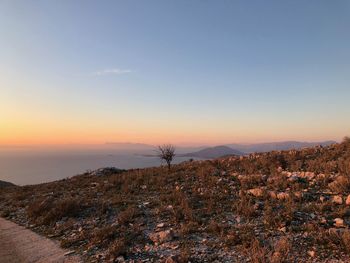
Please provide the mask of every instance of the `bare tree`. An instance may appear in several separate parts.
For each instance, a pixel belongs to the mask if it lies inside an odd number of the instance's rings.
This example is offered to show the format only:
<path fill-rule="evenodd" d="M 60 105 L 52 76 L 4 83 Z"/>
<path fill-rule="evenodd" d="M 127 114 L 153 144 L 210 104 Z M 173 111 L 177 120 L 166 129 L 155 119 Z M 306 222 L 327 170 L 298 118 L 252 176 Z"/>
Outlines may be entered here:
<path fill-rule="evenodd" d="M 173 145 L 169 144 L 165 144 L 163 145 L 159 145 L 157 150 L 158 156 L 163 162 L 163 160 L 167 163 L 168 169 L 169 170 L 170 170 L 171 164 L 172 161 L 175 156 L 175 148 Z"/>

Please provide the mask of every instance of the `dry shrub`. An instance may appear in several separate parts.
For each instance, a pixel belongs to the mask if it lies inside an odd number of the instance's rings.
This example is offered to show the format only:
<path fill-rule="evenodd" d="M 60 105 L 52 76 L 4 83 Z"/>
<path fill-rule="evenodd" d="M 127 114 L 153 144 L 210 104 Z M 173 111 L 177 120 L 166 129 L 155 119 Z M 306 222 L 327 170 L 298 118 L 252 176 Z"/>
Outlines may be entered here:
<path fill-rule="evenodd" d="M 333 192 L 340 193 L 344 193 L 349 191 L 350 187 L 350 178 L 345 176 L 338 176 L 332 183 L 328 184 L 328 186 Z"/>
<path fill-rule="evenodd" d="M 34 222 L 46 225 L 50 224 L 59 220 L 64 217 L 73 217 L 77 216 L 81 209 L 81 199 L 68 198 L 61 200 L 53 201 L 53 198 L 48 198 L 41 201 L 34 202 L 27 207 L 27 213 L 28 217 L 34 221 Z"/>
<path fill-rule="evenodd" d="M 117 257 L 122 255 L 126 255 L 127 249 L 127 244 L 123 237 L 119 239 L 116 239 L 109 247 L 108 253 L 108 257 L 111 259 L 113 259 L 117 258 Z"/>
<path fill-rule="evenodd" d="M 256 175 L 252 174 L 254 175 L 247 175 L 243 176 L 240 180 L 240 182 L 242 190 L 244 190 L 254 188 L 259 186 L 263 186 L 265 185 L 265 181 L 262 176 L 263 175 Z"/>
<path fill-rule="evenodd" d="M 337 251 L 337 250 L 341 249 L 342 245 L 344 244 L 342 239 L 344 234 L 344 241 L 347 242 L 349 236 L 348 232 L 347 234 L 342 233 L 338 230 L 333 229 L 329 229 L 327 230 L 322 228 L 318 228 L 316 232 L 312 233 L 314 234 L 314 242 L 319 245 L 325 249 L 333 251 Z"/>
<path fill-rule="evenodd" d="M 257 211 L 255 206 L 254 205 L 254 200 L 249 195 L 245 194 L 241 194 L 239 198 L 233 205 L 233 210 L 237 213 L 245 217 L 250 218 L 257 216 Z"/>
<path fill-rule="evenodd" d="M 181 227 L 180 232 L 182 236 L 184 236 L 186 235 L 195 233 L 199 231 L 199 227 L 200 227 L 198 223 L 197 222 L 193 222 L 191 221 L 186 223 L 185 223 L 181 225 Z"/>
<path fill-rule="evenodd" d="M 53 205 L 54 199 L 52 198 L 47 198 L 43 200 L 39 200 L 32 203 L 27 207 L 27 214 L 29 218 L 35 219 L 41 216 L 46 213 L 47 213 L 47 211 L 51 209 Z"/>
<path fill-rule="evenodd" d="M 57 221 L 64 217 L 74 217 L 78 215 L 80 211 L 81 207 L 81 203 L 80 200 L 69 198 L 58 201 L 56 202 L 55 202 L 53 207 L 46 215 L 43 220 L 44 225 L 45 224 L 49 224 Z"/>
<path fill-rule="evenodd" d="M 239 241 L 237 243 L 241 244 L 243 247 L 248 248 L 251 246 L 252 242 L 256 239 L 254 229 L 251 225 L 247 224 L 242 224 L 244 225 L 240 225 L 237 229 L 237 234 L 238 238 L 237 238 Z"/>
<path fill-rule="evenodd" d="M 9 209 L 5 208 L 3 209 L 5 210 L 0 211 L 0 216 L 5 218 L 10 216 L 11 213 Z"/>
<path fill-rule="evenodd" d="M 95 230 L 92 235 L 92 242 L 96 244 L 103 244 L 112 240 L 116 237 L 117 232 L 117 228 L 114 226 L 106 226 Z"/>
<path fill-rule="evenodd" d="M 222 233 L 223 227 L 215 221 L 213 220 L 211 220 L 207 228 L 207 229 L 210 233 L 218 235 Z"/>
<path fill-rule="evenodd" d="M 175 262 L 180 263 L 187 263 L 192 261 L 190 261 L 191 259 L 191 252 L 190 248 L 186 247 L 182 247 L 179 255 L 174 257 L 174 258 Z M 174 262 L 174 261 L 170 261 L 173 262 Z M 167 260 L 166 262 L 168 262 Z"/>
<path fill-rule="evenodd" d="M 133 207 L 128 207 L 127 209 L 119 213 L 118 218 L 118 223 L 122 225 L 125 225 L 132 222 L 132 221 L 137 214 L 137 209 Z"/>
<path fill-rule="evenodd" d="M 60 241 L 60 246 L 63 248 L 71 248 L 73 246 L 78 245 L 82 242 L 88 238 L 87 234 L 84 232 L 77 234 L 74 236 L 70 236 L 66 237 Z"/>
<path fill-rule="evenodd" d="M 224 243 L 225 241 L 226 246 L 233 246 L 237 245 L 241 243 L 240 237 L 235 230 L 229 230 L 226 234 L 224 238 Z"/>
<path fill-rule="evenodd" d="M 350 254 L 350 230 L 346 230 L 342 233 L 341 238 L 341 242 L 344 249 L 347 253 L 348 254 Z"/>
<path fill-rule="evenodd" d="M 264 263 L 268 262 L 267 258 L 269 253 L 269 249 L 264 246 L 260 243 L 258 239 L 255 238 L 252 242 L 250 246 L 247 250 L 247 252 L 250 258 L 251 262 L 256 263 Z"/>
<path fill-rule="evenodd" d="M 276 263 L 287 262 L 288 255 L 292 247 L 292 246 L 288 238 L 286 237 L 282 237 L 275 243 L 274 248 L 274 252 L 270 259 L 271 262 Z"/>
<path fill-rule="evenodd" d="M 269 185 L 272 189 L 280 191 L 284 191 L 289 185 L 289 181 L 287 180 L 286 176 L 285 176 L 281 174 L 278 174 L 274 176 L 269 178 L 268 183 L 269 181 Z"/>

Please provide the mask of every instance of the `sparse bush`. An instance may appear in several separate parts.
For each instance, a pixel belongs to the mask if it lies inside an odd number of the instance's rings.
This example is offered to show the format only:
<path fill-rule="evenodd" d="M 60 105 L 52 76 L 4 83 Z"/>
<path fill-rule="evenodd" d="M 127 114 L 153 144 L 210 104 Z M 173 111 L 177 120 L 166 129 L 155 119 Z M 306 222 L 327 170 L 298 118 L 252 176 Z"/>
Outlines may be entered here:
<path fill-rule="evenodd" d="M 168 169 L 169 171 L 171 167 L 171 161 L 172 163 L 174 156 L 175 158 L 175 148 L 173 145 L 169 144 L 166 144 L 158 146 L 158 157 L 162 160 L 163 160 L 167 163 Z"/>
<path fill-rule="evenodd" d="M 108 254 L 109 258 L 113 259 L 117 258 L 117 257 L 122 255 L 126 255 L 127 249 L 127 245 L 124 239 L 122 238 L 121 238 L 114 241 L 113 242 L 110 246 L 108 251 L 109 255 Z"/>
<path fill-rule="evenodd" d="M 63 217 L 74 217 L 78 215 L 82 207 L 81 200 L 71 198 L 67 198 L 62 200 L 55 201 L 54 202 L 52 198 L 48 198 L 41 201 L 37 201 L 28 206 L 27 211 L 28 216 L 34 221 L 38 223 L 41 223 L 45 225 L 50 224 L 59 220 Z"/>

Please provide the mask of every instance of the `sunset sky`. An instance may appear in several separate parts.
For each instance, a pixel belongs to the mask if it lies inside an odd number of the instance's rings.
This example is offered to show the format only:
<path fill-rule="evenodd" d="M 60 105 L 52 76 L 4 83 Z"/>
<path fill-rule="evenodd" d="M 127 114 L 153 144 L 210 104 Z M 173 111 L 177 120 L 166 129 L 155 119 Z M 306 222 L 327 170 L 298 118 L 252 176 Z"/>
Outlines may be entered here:
<path fill-rule="evenodd" d="M 126 142 L 193 144 L 205 144 L 291 140 L 319 141 L 329 139 L 340 140 L 350 132 L 350 1 L 293 1 L 245 1 L 211 0 L 106 1 L 34 1 L 0 0 L 0 145 L 39 144 L 97 144 L 107 142 Z"/>

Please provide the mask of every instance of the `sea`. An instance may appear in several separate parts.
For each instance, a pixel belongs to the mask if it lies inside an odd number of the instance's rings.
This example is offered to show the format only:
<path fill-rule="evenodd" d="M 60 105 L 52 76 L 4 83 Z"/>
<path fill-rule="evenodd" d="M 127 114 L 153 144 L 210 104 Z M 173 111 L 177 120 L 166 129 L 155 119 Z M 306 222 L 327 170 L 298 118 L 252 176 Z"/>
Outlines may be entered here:
<path fill-rule="evenodd" d="M 89 171 L 107 167 L 114 167 L 122 169 L 139 168 L 151 167 L 156 166 L 160 166 L 161 162 L 158 157 L 146 156 L 139 154 L 131 153 L 110 153 L 103 151 L 89 151 L 85 152 L 63 151 L 54 152 L 50 151 L 10 151 L 2 150 L 0 153 L 0 180 L 11 182 L 18 185 L 23 185 L 44 183 L 66 178 Z M 175 158 L 174 163 L 179 163 L 188 160 L 188 157 Z"/>

